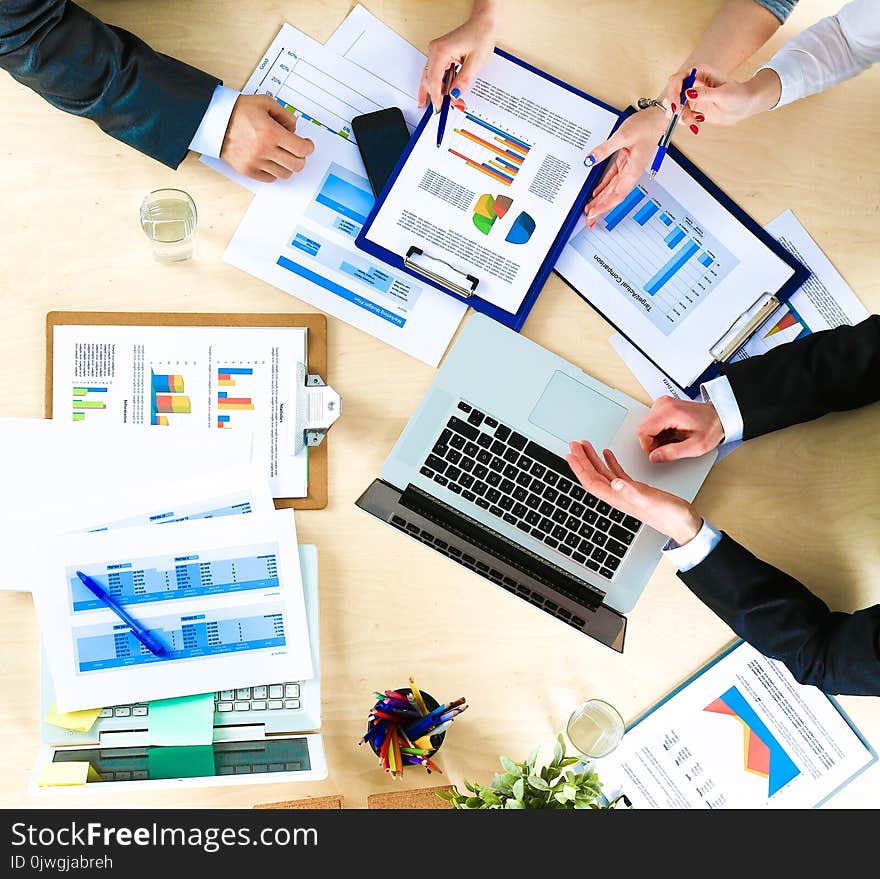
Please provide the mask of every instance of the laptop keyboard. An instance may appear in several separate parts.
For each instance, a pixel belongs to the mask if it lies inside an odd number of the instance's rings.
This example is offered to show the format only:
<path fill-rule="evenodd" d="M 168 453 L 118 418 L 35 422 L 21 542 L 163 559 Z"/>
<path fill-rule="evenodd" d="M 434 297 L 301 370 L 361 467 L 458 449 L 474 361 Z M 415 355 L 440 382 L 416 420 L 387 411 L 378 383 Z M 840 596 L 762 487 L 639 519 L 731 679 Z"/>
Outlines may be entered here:
<path fill-rule="evenodd" d="M 215 703 L 215 714 L 226 714 L 230 712 L 292 710 L 301 709 L 300 682 L 286 682 L 282 683 L 218 691 L 214 693 Z M 149 713 L 149 705 L 145 703 L 132 703 L 103 708 L 98 718 L 148 717 Z"/>
<path fill-rule="evenodd" d="M 608 580 L 613 578 L 643 523 L 586 492 L 580 484 L 572 481 L 570 467 L 564 459 L 462 400 L 420 468 L 420 473 L 480 508 L 536 539 L 585 568 Z"/>

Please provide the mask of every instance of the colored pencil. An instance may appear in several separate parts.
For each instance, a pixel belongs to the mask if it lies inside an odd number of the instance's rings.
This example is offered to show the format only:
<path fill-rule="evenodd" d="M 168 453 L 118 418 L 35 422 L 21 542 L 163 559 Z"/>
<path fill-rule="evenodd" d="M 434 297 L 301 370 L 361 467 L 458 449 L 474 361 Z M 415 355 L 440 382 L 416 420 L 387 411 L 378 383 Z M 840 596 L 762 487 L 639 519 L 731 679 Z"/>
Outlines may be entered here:
<path fill-rule="evenodd" d="M 410 676 L 409 681 L 412 692 L 417 704 L 418 708 L 422 715 L 426 715 L 429 713 L 421 693 L 412 676 Z"/>

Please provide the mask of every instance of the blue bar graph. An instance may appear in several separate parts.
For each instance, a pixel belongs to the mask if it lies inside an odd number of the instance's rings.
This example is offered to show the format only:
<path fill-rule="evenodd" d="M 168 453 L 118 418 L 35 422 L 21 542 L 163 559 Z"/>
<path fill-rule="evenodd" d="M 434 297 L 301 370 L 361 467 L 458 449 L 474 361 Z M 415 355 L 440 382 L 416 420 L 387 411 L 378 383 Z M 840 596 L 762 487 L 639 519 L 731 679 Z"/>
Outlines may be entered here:
<path fill-rule="evenodd" d="M 684 231 L 680 228 L 676 228 L 669 233 L 665 238 L 665 242 L 670 249 L 674 249 L 681 241 L 685 236 Z"/>
<path fill-rule="evenodd" d="M 698 243 L 689 240 L 667 264 L 658 272 L 654 276 L 645 287 L 645 290 L 652 295 L 656 294 L 685 264 L 699 249 Z"/>
<path fill-rule="evenodd" d="M 658 205 L 653 201 L 646 204 L 635 214 L 634 219 L 637 224 L 643 227 L 648 221 L 658 210 Z"/>
<path fill-rule="evenodd" d="M 666 213 L 662 213 L 659 218 L 664 224 L 668 226 L 672 224 L 672 218 Z"/>
<path fill-rule="evenodd" d="M 644 197 L 644 193 L 640 190 L 636 188 L 615 208 L 609 213 L 606 219 L 606 228 L 609 233 L 627 216 Z"/>
<path fill-rule="evenodd" d="M 218 374 L 229 375 L 253 375 L 253 368 L 248 368 L 218 367 Z"/>
<path fill-rule="evenodd" d="M 519 139 L 481 119 L 468 113 L 465 113 L 466 118 L 470 121 L 486 129 L 499 136 L 503 139 L 517 145 L 527 152 L 532 148 L 531 145 Z M 519 156 L 515 151 L 510 153 Z"/>
<path fill-rule="evenodd" d="M 705 253 L 699 257 L 699 262 L 705 267 L 709 267 L 713 265 L 714 260 L 709 254 Z"/>

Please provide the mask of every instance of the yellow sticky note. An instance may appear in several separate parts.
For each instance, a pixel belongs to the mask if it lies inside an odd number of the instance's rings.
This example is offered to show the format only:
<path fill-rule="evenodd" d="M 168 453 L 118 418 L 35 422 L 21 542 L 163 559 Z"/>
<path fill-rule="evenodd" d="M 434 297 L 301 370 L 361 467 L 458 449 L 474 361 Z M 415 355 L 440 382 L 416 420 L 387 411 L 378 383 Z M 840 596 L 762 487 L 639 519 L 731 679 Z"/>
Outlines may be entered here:
<path fill-rule="evenodd" d="M 79 786 L 91 782 L 97 782 L 101 780 L 99 775 L 89 762 L 69 762 L 47 763 L 43 764 L 40 770 L 37 782 L 39 787 Z"/>
<path fill-rule="evenodd" d="M 52 709 L 46 714 L 45 721 L 51 725 L 78 732 L 89 732 L 103 708 L 98 708 L 69 712 L 57 712 L 57 706 L 53 705 Z"/>

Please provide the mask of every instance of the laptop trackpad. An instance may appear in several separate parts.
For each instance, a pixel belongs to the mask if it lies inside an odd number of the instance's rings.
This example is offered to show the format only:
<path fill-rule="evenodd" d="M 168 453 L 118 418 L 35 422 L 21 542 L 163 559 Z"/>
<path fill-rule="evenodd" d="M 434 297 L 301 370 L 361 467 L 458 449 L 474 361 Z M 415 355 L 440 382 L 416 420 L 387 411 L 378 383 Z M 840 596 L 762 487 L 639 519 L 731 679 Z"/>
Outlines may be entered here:
<path fill-rule="evenodd" d="M 579 440 L 589 440 L 600 450 L 609 446 L 627 414 L 627 409 L 561 371 L 556 371 L 529 417 L 531 422 L 566 443 Z"/>

